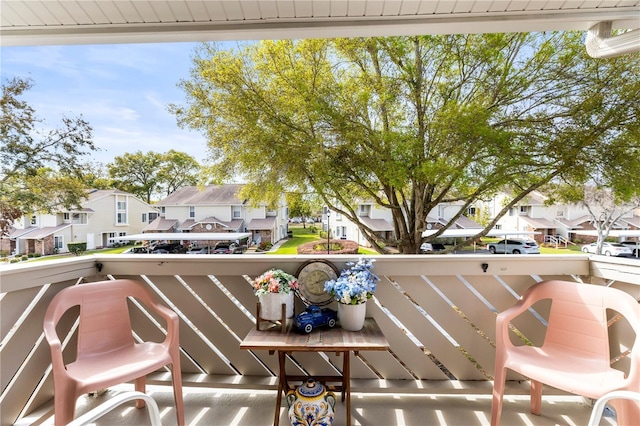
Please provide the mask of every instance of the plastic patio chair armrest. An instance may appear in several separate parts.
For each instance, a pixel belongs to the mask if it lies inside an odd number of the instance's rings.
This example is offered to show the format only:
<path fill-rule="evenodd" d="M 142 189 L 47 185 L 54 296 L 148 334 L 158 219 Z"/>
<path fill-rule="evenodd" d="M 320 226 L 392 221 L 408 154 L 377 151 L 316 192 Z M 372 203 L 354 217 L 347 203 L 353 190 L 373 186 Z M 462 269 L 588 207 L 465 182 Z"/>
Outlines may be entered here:
<path fill-rule="evenodd" d="M 62 345 L 57 335 L 49 330 L 45 327 L 44 331 L 47 342 L 50 348 L 52 363 L 54 367 L 58 367 L 64 369 L 64 363 L 62 351 Z"/>
<path fill-rule="evenodd" d="M 163 305 L 157 303 L 153 303 L 149 306 L 151 306 L 155 312 L 163 318 L 166 322 L 167 332 L 167 336 L 172 336 L 174 341 L 170 343 L 177 343 L 179 326 L 179 318 L 176 312 L 169 308 Z"/>
<path fill-rule="evenodd" d="M 529 309 L 535 301 L 529 299 L 532 298 L 526 298 L 526 293 L 516 304 L 504 311 L 498 314 L 496 321 L 496 338 L 498 339 L 498 343 L 501 342 L 506 345 L 513 346 L 509 338 L 509 328 L 508 326 L 511 321 Z"/>

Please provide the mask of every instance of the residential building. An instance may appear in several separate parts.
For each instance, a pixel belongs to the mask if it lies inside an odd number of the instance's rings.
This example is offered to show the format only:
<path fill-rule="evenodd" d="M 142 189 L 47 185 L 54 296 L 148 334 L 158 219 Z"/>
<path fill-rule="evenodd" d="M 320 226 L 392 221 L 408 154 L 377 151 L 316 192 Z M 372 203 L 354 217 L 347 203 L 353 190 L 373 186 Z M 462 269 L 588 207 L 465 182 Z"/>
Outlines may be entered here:
<path fill-rule="evenodd" d="M 363 200 L 358 203 L 356 209 L 360 223 L 375 232 L 380 240 L 388 244 L 395 244 L 396 238 L 391 210 L 380 206 L 372 201 Z M 369 247 L 370 243 L 365 239 L 357 224 L 348 219 L 338 212 L 331 211 L 327 217 L 327 208 L 323 212 L 323 227 L 331 229 L 331 238 L 346 239 L 354 241 L 363 246 Z M 444 227 L 453 217 L 458 212 L 460 207 L 452 204 L 441 204 L 432 210 L 427 218 L 427 229 L 435 229 Z M 456 220 L 450 229 L 478 229 L 478 233 L 483 227 L 468 217 L 463 215 Z"/>
<path fill-rule="evenodd" d="M 15 223 L 8 237 L 2 238 L 2 250 L 10 253 L 23 254 L 36 253 L 42 255 L 68 252 L 67 244 L 71 242 L 86 242 L 88 250 L 109 246 L 116 243 L 114 238 L 142 232 L 143 228 L 156 219 L 158 214 L 155 209 L 132 194 L 118 190 L 109 189 L 107 190 L 90 190 L 80 209 L 63 210 L 52 213 L 37 213 L 23 217 L 21 221 Z"/>
<path fill-rule="evenodd" d="M 535 190 L 516 205 L 509 209 L 508 213 L 499 220 L 495 228 L 534 232 L 533 238 L 540 243 L 569 241 L 582 243 L 595 241 L 597 237 L 579 234 L 583 231 L 595 230 L 593 217 L 585 207 L 577 203 L 565 204 L 548 203 L 548 197 Z M 631 211 L 624 215 L 615 225 L 613 229 L 624 229 L 635 230 L 640 229 L 640 216 Z M 501 193 L 491 200 L 484 203 L 484 207 L 488 209 L 492 217 L 496 215 L 508 201 L 510 196 L 505 193 Z"/>
<path fill-rule="evenodd" d="M 168 232 L 198 233 L 207 232 L 215 233 L 234 232 L 252 232 L 252 242 L 258 243 L 263 242 L 274 243 L 287 236 L 288 224 L 288 210 L 284 196 L 282 196 L 278 207 L 272 210 L 266 204 L 252 205 L 246 200 L 238 196 L 243 184 L 227 184 L 223 185 L 209 185 L 203 188 L 192 186 L 180 188 L 156 204 L 160 211 L 160 216 L 142 231 L 148 233 L 153 232 L 157 233 Z"/>

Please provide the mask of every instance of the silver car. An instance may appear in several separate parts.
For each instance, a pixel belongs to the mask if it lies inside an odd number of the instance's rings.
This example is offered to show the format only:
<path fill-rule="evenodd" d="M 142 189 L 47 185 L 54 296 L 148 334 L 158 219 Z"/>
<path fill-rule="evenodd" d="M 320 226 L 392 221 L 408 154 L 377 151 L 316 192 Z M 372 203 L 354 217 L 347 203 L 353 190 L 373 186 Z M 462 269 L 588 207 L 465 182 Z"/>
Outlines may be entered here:
<path fill-rule="evenodd" d="M 614 243 L 604 242 L 602 245 L 602 254 L 606 256 L 632 256 L 633 252 L 632 248 L 619 243 Z M 596 254 L 597 250 L 597 243 L 593 243 L 589 244 L 582 247 L 582 251 L 586 253 Z"/>
<path fill-rule="evenodd" d="M 490 252 L 494 254 L 538 254 L 540 253 L 538 244 L 533 240 L 528 240 L 506 239 L 507 240 L 502 240 L 496 243 L 490 243 L 486 246 Z"/>

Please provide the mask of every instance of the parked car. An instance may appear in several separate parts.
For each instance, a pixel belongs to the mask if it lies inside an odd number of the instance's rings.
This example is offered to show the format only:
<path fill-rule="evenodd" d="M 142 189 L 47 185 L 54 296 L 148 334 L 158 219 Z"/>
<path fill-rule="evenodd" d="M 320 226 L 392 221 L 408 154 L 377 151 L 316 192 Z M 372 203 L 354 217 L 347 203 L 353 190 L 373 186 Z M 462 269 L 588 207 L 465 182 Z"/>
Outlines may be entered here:
<path fill-rule="evenodd" d="M 205 247 L 195 247 L 187 251 L 187 254 L 207 254 L 214 253 L 214 251 L 215 247 L 207 246 L 203 246 Z"/>
<path fill-rule="evenodd" d="M 618 243 L 614 243 L 604 242 L 602 245 L 602 250 L 601 254 L 608 256 L 630 256 L 633 254 L 633 250 L 629 247 L 625 245 Z M 582 247 L 582 251 L 586 253 L 597 254 L 597 243 L 595 242 L 590 244 L 589 244 Z"/>
<path fill-rule="evenodd" d="M 212 253 L 219 254 L 242 254 L 246 250 L 246 246 L 233 242 L 221 242 L 217 244 L 214 249 Z"/>
<path fill-rule="evenodd" d="M 124 254 L 134 254 L 145 253 L 145 254 L 150 252 L 148 248 L 143 246 L 135 246 L 137 247 L 132 247 L 122 252 Z"/>
<path fill-rule="evenodd" d="M 435 252 L 439 251 L 443 251 L 446 249 L 445 248 L 444 244 L 438 243 L 433 243 L 425 242 L 421 244 L 420 248 L 420 252 L 423 253 Z"/>
<path fill-rule="evenodd" d="M 496 243 L 489 243 L 487 247 L 490 252 L 496 254 L 538 254 L 540 253 L 538 244 L 533 240 L 505 239 L 507 240 L 502 240 Z"/>
<path fill-rule="evenodd" d="M 186 250 L 181 243 L 177 242 L 171 243 L 158 243 L 151 247 L 151 253 L 182 253 L 186 252 Z"/>
<path fill-rule="evenodd" d="M 337 317 L 337 312 L 328 308 L 321 308 L 315 305 L 310 305 L 302 312 L 294 317 L 294 324 L 297 329 L 308 334 L 315 328 L 326 325 L 332 328 L 336 325 Z"/>
<path fill-rule="evenodd" d="M 620 243 L 632 249 L 632 255 L 635 257 L 640 257 L 640 242 L 636 241 L 624 241 Z"/>

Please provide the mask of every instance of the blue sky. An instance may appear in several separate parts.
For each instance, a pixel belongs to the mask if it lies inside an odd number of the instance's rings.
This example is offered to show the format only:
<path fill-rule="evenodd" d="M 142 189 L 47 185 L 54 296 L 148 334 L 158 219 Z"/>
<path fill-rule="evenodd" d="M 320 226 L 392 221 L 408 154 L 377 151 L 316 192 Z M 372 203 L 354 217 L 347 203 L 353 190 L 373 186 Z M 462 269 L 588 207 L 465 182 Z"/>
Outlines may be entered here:
<path fill-rule="evenodd" d="M 1 50 L 1 67 L 2 81 L 15 76 L 31 77 L 35 85 L 22 97 L 35 109 L 38 116 L 46 121 L 46 128 L 59 127 L 63 115 L 70 117 L 82 116 L 93 128 L 93 140 L 103 150 L 96 152 L 91 161 L 106 163 L 111 162 L 115 156 L 138 151 L 146 152 L 153 151 L 162 153 L 172 149 L 188 153 L 201 162 L 206 159 L 206 141 L 200 133 L 177 127 L 175 116 L 166 111 L 169 103 L 184 103 L 184 95 L 177 86 L 179 79 L 188 79 L 192 56 L 197 43 L 161 44 L 79 45 L 71 46 L 4 47 Z"/>

